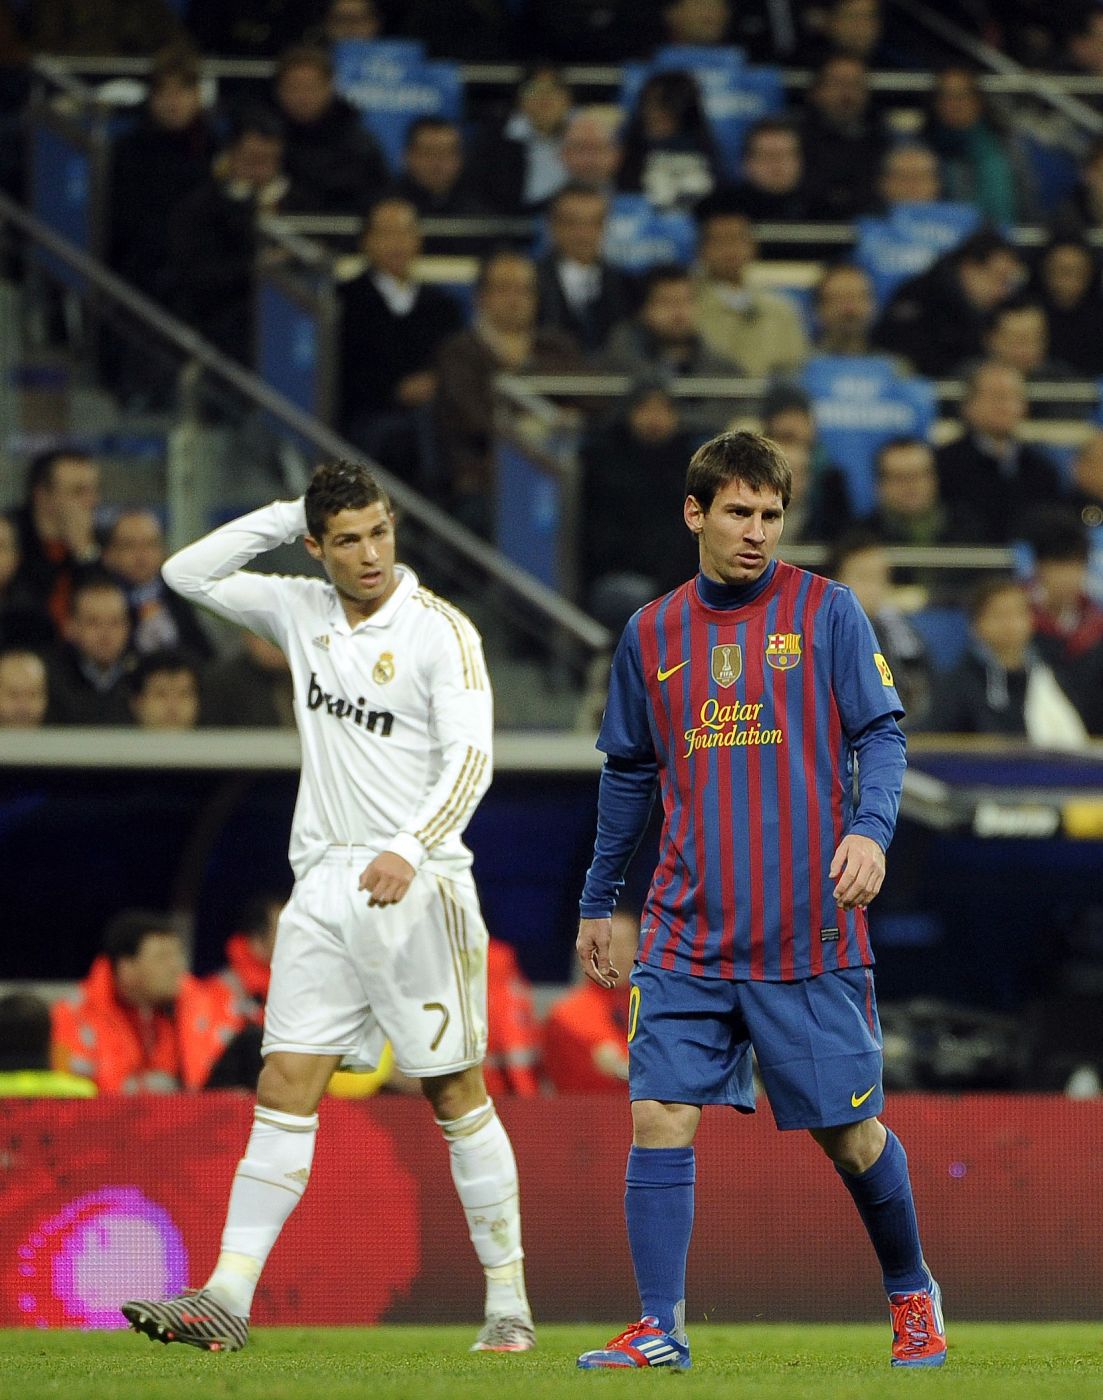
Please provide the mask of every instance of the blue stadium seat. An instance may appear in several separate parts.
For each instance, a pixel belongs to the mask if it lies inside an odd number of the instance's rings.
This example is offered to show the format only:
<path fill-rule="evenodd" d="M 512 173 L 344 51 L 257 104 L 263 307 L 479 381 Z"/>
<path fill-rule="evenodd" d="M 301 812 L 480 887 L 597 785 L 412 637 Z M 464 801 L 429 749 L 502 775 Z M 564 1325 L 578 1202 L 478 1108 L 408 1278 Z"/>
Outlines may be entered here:
<path fill-rule="evenodd" d="M 963 656 L 969 640 L 968 620 L 963 609 L 950 606 L 932 606 L 909 615 L 909 620 L 924 641 L 933 670 L 942 672 L 951 670 Z"/>

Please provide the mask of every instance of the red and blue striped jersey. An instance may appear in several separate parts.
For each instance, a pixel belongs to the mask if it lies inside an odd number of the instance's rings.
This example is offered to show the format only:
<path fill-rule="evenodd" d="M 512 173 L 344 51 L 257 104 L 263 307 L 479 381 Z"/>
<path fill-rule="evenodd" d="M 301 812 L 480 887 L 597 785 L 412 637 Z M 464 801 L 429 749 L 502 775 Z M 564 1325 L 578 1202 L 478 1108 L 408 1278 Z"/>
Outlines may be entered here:
<path fill-rule="evenodd" d="M 664 815 L 660 855 L 642 917 L 640 960 L 672 971 L 728 979 L 792 980 L 873 962 L 864 910 L 838 910 L 828 872 L 837 845 L 848 831 L 870 836 L 885 849 L 892 837 L 902 784 L 904 740 L 896 721 L 904 712 L 871 626 L 848 587 L 780 562 L 734 608 L 711 607 L 703 599 L 696 579 L 646 606 L 631 619 L 617 649 L 598 747 L 613 761 L 657 765 Z M 877 775 L 854 808 L 855 743 L 861 748 L 864 730 L 889 743 L 888 764 L 882 744 L 870 745 L 869 773 Z"/>

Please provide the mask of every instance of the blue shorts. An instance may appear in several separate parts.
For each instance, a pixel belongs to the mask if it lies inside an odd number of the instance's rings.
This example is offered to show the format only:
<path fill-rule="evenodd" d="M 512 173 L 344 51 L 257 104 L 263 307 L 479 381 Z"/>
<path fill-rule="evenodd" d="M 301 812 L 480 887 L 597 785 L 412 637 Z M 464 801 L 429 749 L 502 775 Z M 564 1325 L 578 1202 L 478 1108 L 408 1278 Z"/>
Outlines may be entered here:
<path fill-rule="evenodd" d="M 691 976 L 637 963 L 632 970 L 628 1037 L 630 1098 L 697 1105 L 726 1104 L 746 1113 L 755 1111 L 752 1050 L 778 1129 L 821 1128 L 862 1121 L 883 1111 L 882 1042 L 871 969 L 837 970 L 794 982 L 733 981 Z"/>

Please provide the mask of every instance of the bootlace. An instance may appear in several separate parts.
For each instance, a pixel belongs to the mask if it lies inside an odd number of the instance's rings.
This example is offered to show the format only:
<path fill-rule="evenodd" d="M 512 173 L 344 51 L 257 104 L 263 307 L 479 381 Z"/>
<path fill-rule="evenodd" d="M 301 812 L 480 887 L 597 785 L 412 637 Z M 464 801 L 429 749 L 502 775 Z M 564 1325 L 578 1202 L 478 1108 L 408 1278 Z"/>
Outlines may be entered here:
<path fill-rule="evenodd" d="M 894 1309 L 894 1330 L 898 1336 L 903 1334 L 906 1338 L 905 1349 L 911 1352 L 923 1351 L 930 1339 L 930 1330 L 929 1307 L 927 1295 L 920 1293 L 907 1295 Z"/>
<path fill-rule="evenodd" d="M 620 1334 L 612 1339 L 607 1345 L 606 1350 L 613 1350 L 624 1344 L 632 1344 L 642 1334 L 654 1333 L 659 1330 L 647 1321 L 641 1320 L 630 1325 Z"/>

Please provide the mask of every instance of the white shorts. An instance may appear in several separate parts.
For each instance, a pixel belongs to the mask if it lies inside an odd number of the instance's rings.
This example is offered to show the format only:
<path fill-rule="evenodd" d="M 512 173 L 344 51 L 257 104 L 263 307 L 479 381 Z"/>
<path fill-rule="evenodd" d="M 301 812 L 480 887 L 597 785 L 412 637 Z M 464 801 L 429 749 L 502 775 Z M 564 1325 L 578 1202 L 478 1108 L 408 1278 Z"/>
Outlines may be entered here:
<path fill-rule="evenodd" d="M 486 1048 L 487 933 L 471 876 L 448 880 L 420 870 L 400 903 L 372 909 L 356 882 L 372 855 L 363 848 L 333 848 L 296 883 L 290 900 L 280 915 L 265 1016 L 262 1054 L 277 1051 L 340 1055 L 347 1066 L 365 1067 L 377 1065 L 385 1041 L 390 1040 L 398 1069 L 413 1077 L 429 1077 L 457 1071 L 482 1063 Z"/>

